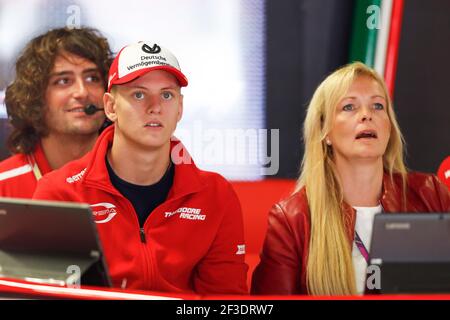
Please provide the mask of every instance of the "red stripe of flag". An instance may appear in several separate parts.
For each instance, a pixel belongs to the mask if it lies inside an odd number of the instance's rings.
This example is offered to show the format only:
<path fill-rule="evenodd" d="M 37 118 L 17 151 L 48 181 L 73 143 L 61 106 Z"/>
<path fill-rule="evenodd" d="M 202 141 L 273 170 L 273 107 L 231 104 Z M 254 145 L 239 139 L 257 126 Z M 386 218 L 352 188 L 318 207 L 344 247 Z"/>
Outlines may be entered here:
<path fill-rule="evenodd" d="M 398 56 L 400 37 L 402 22 L 404 4 L 404 0 L 394 0 L 393 5 L 392 11 L 390 32 L 389 36 L 388 47 L 386 57 L 385 74 L 385 78 L 387 86 L 389 90 L 390 96 L 393 97 Z"/>

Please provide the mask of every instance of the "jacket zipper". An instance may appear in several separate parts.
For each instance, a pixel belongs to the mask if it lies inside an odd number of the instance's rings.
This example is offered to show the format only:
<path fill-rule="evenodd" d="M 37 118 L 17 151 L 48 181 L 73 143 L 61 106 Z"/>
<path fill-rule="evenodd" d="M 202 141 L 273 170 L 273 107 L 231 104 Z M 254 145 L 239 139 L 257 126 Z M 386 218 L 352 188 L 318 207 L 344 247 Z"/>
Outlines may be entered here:
<path fill-rule="evenodd" d="M 100 188 L 104 190 L 122 198 L 122 201 L 125 201 L 125 206 L 129 209 L 126 211 L 132 212 L 134 217 L 133 217 L 138 226 L 139 230 L 139 238 L 141 241 L 143 247 L 140 253 L 143 255 L 144 265 L 144 279 L 147 280 L 143 282 L 148 284 L 146 288 L 151 288 L 154 281 L 153 271 L 153 267 L 151 263 L 151 257 L 148 256 L 148 251 L 146 247 L 147 245 L 147 237 L 145 233 L 144 227 L 140 228 L 139 222 L 136 211 L 135 211 L 131 202 L 120 193 L 114 190 L 114 192 L 109 191 L 104 188 Z"/>
<path fill-rule="evenodd" d="M 142 243 L 144 254 L 144 258 L 146 263 L 148 275 L 148 280 L 146 284 L 144 284 L 148 289 L 149 290 L 156 290 L 155 286 L 156 282 L 153 261 L 151 253 L 151 249 L 149 248 L 148 247 L 145 233 L 144 228 L 141 228 L 140 231 Z"/>
<path fill-rule="evenodd" d="M 129 209 L 129 211 L 134 213 L 134 218 L 139 228 L 139 237 L 143 247 L 142 247 L 144 258 L 144 272 L 147 277 L 143 276 L 148 280 L 144 282 L 149 284 L 145 286 L 149 289 L 152 289 L 152 284 L 156 283 L 156 279 L 154 279 L 154 267 L 152 263 L 151 253 L 149 248 L 147 248 L 147 239 L 144 227 L 141 227 L 138 220 L 137 214 L 134 209 L 129 200 L 126 198 L 114 188 L 107 188 L 103 185 L 95 183 L 86 183 L 86 185 L 91 185 L 91 187 L 99 189 L 107 192 L 114 195 L 122 198 L 126 201 L 126 205 Z M 171 198 L 166 200 L 163 204 L 177 200 L 191 194 L 199 191 L 193 191 L 191 192 L 183 193 Z"/>
<path fill-rule="evenodd" d="M 143 285 L 149 290 L 152 288 L 152 284 L 155 282 L 151 256 L 147 247 L 147 239 L 145 231 L 144 226 L 141 227 L 138 220 L 137 214 L 128 199 L 125 198 L 127 202 L 127 207 L 129 208 L 129 212 L 132 212 L 134 216 L 134 220 L 135 220 L 138 226 L 139 232 L 139 237 L 142 245 L 141 250 L 141 254 L 143 255 L 144 271 L 145 276 L 144 277 L 145 280 Z"/>
<path fill-rule="evenodd" d="M 151 285 L 154 281 L 153 276 L 153 267 L 149 255 L 147 247 L 146 249 L 147 243 L 147 239 L 144 227 L 140 227 L 138 219 L 137 214 L 134 209 L 134 208 L 129 200 L 119 193 L 125 203 L 128 210 L 134 217 L 133 217 L 138 227 L 139 231 L 139 238 L 142 244 L 142 248 L 139 253 L 143 255 L 144 273 L 144 286 L 151 290 Z"/>
<path fill-rule="evenodd" d="M 140 238 L 142 243 L 146 244 L 146 237 L 144 228 L 140 228 Z"/>

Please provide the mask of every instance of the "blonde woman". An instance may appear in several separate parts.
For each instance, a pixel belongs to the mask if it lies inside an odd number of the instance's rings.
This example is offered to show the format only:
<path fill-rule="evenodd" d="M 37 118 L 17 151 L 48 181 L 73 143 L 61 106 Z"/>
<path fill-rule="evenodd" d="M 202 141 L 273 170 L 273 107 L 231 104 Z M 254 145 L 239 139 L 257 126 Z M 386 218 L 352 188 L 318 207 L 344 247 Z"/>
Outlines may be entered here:
<path fill-rule="evenodd" d="M 339 295 L 360 294 L 365 291 L 366 269 L 374 215 L 381 212 L 450 212 L 450 193 L 435 176 L 421 173 L 408 172 L 403 161 L 403 140 L 384 81 L 375 71 L 360 63 L 352 63 L 334 72 L 321 83 L 314 94 L 308 109 L 304 125 L 304 135 L 305 149 L 301 172 L 295 192 L 288 198 L 275 205 L 269 215 L 269 225 L 261 256 L 261 261 L 253 274 L 252 294 L 290 294 Z"/>

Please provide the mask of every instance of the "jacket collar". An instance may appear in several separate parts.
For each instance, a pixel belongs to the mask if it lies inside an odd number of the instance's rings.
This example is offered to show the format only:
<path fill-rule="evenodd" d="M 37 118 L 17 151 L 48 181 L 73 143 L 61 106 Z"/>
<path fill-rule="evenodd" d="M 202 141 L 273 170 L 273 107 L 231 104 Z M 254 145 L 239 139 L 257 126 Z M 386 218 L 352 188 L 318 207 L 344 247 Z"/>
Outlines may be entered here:
<path fill-rule="evenodd" d="M 170 148 L 172 160 L 175 166 L 175 173 L 172 187 L 168 195 L 168 199 L 178 198 L 188 194 L 197 192 L 204 188 L 200 175 L 200 171 L 196 166 L 188 152 L 182 143 L 177 139 L 172 139 Z M 83 182 L 89 185 L 114 194 L 120 194 L 111 183 L 105 163 L 106 155 L 113 142 L 115 125 L 111 125 L 102 132 L 97 141 L 90 155 L 84 176 Z"/>
<path fill-rule="evenodd" d="M 173 185 L 168 195 L 168 199 L 182 196 L 191 193 L 199 191 L 205 187 L 200 176 L 200 170 L 196 166 L 191 156 L 181 141 L 173 137 L 171 141 L 171 157 L 172 161 L 175 165 L 175 172 Z"/>
<path fill-rule="evenodd" d="M 33 153 L 34 161 L 37 165 L 42 176 L 52 171 L 52 169 L 49 164 L 42 147 L 41 142 L 39 142 L 38 144 L 37 142 L 35 149 Z"/>

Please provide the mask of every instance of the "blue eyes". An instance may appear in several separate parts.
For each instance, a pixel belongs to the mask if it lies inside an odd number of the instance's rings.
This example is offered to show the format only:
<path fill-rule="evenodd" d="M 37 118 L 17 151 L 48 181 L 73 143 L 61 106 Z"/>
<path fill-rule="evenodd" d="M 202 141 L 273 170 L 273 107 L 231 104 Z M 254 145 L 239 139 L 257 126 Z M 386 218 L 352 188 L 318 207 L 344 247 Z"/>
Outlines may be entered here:
<path fill-rule="evenodd" d="M 173 94 L 169 92 L 163 92 L 161 96 L 163 99 L 164 100 L 171 100 L 169 99 L 173 98 Z"/>
<path fill-rule="evenodd" d="M 354 106 L 352 104 L 348 104 L 346 105 L 341 109 L 344 111 L 350 111 L 354 109 Z"/>
<path fill-rule="evenodd" d="M 171 100 L 174 96 L 174 94 L 170 92 L 166 91 L 164 92 L 162 92 L 161 95 L 160 94 L 162 100 L 165 101 Z M 145 97 L 145 93 L 141 91 L 137 91 L 133 93 L 133 97 L 137 100 L 143 100 Z"/>
<path fill-rule="evenodd" d="M 352 111 L 356 109 L 355 105 L 351 104 L 346 104 L 348 105 L 344 105 L 342 108 L 343 111 Z M 374 109 L 377 110 L 384 110 L 384 105 L 380 103 L 375 103 L 373 106 Z"/>
<path fill-rule="evenodd" d="M 134 93 L 134 98 L 136 98 L 138 100 L 142 100 L 144 97 L 144 93 L 139 91 Z"/>
<path fill-rule="evenodd" d="M 374 108 L 377 110 L 383 110 L 384 108 L 384 106 L 380 103 L 375 103 Z"/>

